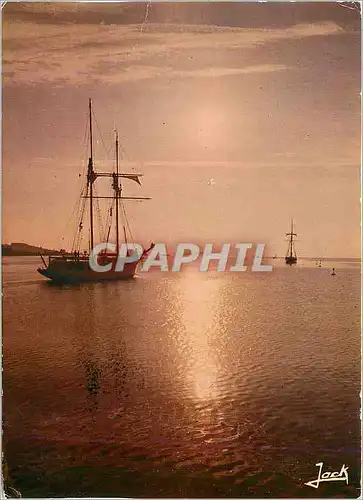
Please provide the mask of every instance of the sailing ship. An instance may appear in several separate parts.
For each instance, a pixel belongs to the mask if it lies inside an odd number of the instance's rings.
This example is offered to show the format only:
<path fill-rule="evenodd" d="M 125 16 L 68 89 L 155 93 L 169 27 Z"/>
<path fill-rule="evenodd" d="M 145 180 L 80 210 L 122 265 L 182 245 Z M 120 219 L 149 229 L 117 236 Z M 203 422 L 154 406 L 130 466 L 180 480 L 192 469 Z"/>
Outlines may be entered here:
<path fill-rule="evenodd" d="M 291 231 L 285 235 L 289 237 L 289 241 L 287 253 L 285 259 L 286 264 L 291 266 L 292 265 L 297 263 L 297 255 L 294 246 L 294 242 L 293 238 L 297 236 L 297 235 L 294 231 L 293 224 L 293 220 L 292 218 L 291 225 Z"/>
<path fill-rule="evenodd" d="M 93 119 L 92 102 L 89 98 L 89 156 L 88 165 L 85 177 L 85 184 L 81 194 L 81 215 L 73 245 L 72 252 L 48 257 L 48 263 L 41 254 L 43 266 L 37 269 L 40 274 L 58 284 L 67 284 L 129 279 L 134 277 L 138 264 L 147 254 L 153 246 L 153 244 L 140 256 L 132 262 L 125 262 L 123 270 L 115 270 L 120 246 L 120 208 L 128 226 L 123 200 L 147 200 L 151 198 L 145 197 L 122 196 L 122 190 L 121 179 L 131 180 L 141 185 L 140 178 L 143 174 L 129 173 L 119 173 L 119 143 L 117 131 L 115 131 L 115 166 L 112 172 L 94 171 Z M 111 200 L 107 216 L 109 224 L 107 236 L 103 241 L 108 243 L 111 231 L 113 212 L 115 216 L 115 233 L 116 241 L 115 252 L 101 252 L 98 257 L 97 263 L 101 265 L 111 264 L 111 269 L 105 272 L 98 272 L 92 269 L 89 262 L 91 253 L 94 248 L 95 240 L 95 201 L 99 209 L 98 201 L 99 198 Z M 83 220 L 87 203 L 89 206 L 89 251 L 80 252 L 80 248 L 84 231 Z M 94 183 L 99 178 L 111 178 L 111 196 L 97 196 Z M 127 244 L 126 226 L 123 225 L 124 240 Z"/>

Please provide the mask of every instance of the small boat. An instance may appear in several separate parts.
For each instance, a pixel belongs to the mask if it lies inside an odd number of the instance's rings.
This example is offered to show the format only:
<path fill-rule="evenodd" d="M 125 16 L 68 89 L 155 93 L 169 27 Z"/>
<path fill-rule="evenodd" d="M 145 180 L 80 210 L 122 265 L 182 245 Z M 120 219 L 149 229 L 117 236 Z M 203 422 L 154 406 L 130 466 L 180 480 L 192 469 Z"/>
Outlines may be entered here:
<path fill-rule="evenodd" d="M 93 115 L 91 98 L 89 104 L 89 144 L 90 152 L 84 186 L 81 195 L 80 220 L 74 240 L 74 249 L 69 253 L 64 253 L 60 256 L 49 256 L 47 263 L 41 254 L 43 267 L 36 269 L 41 275 L 59 284 L 67 284 L 129 279 L 134 276 L 137 266 L 154 245 L 152 244 L 149 249 L 144 251 L 142 255 L 133 262 L 126 262 L 122 270 L 115 270 L 120 247 L 119 222 L 121 213 L 125 220 L 124 231 L 124 240 L 127 244 L 126 226 L 129 227 L 123 200 L 147 200 L 151 198 L 143 197 L 128 197 L 122 196 L 121 179 L 131 180 L 141 185 L 140 178 L 143 174 L 129 173 L 119 173 L 119 145 L 117 131 L 115 139 L 116 147 L 115 155 L 116 159 L 113 172 L 95 171 L 94 166 L 92 120 Z M 105 272 L 98 272 L 90 267 L 90 256 L 95 244 L 95 232 L 94 228 L 95 218 L 94 214 L 95 208 L 99 208 L 98 202 L 100 198 L 109 200 L 110 205 L 106 214 L 108 227 L 108 232 L 101 243 L 109 242 L 113 213 L 115 217 L 115 233 L 116 243 L 114 253 L 104 251 L 99 254 L 97 263 L 103 265 L 111 263 L 111 269 Z M 112 196 L 96 196 L 94 183 L 99 178 L 110 178 Z M 84 217 L 87 203 L 89 210 L 89 239 L 88 244 L 89 252 L 80 250 L 84 228 Z"/>
<path fill-rule="evenodd" d="M 286 233 L 286 236 L 289 236 L 289 243 L 287 253 L 285 259 L 285 263 L 290 266 L 297 263 L 297 256 L 296 252 L 294 248 L 294 239 L 293 241 L 294 236 L 298 236 L 297 235 L 294 231 L 293 224 L 293 220 L 292 218 L 291 225 L 291 231 L 288 233 Z"/>

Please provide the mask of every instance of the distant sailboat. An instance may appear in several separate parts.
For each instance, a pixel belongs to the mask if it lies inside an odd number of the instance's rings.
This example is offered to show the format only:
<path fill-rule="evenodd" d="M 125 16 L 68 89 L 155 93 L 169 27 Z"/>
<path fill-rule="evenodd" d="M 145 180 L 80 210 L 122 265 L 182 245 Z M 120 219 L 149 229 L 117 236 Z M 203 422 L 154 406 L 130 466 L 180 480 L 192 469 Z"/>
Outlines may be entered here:
<path fill-rule="evenodd" d="M 289 243 L 287 253 L 285 259 L 286 264 L 291 266 L 292 265 L 297 263 L 297 257 L 296 252 L 294 248 L 294 239 L 293 241 L 294 236 L 298 236 L 297 235 L 294 231 L 293 224 L 293 220 L 292 218 L 291 225 L 291 229 L 290 233 L 286 233 L 286 236 L 289 236 Z"/>

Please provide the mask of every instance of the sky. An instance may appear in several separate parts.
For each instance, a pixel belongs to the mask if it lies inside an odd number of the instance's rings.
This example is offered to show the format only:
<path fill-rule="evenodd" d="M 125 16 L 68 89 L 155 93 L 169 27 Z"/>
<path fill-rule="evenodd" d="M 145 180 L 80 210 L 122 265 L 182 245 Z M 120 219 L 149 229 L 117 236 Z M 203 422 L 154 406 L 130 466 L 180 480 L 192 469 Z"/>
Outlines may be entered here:
<path fill-rule="evenodd" d="M 360 13 L 353 5 L 321 2 L 257 3 L 230 2 L 166 3 L 42 3 L 10 2 L 2 10 L 3 24 L 3 243 L 24 242 L 49 248 L 70 248 L 78 222 L 76 209 L 88 155 L 86 146 L 88 99 L 92 98 L 95 120 L 95 169 L 101 171 L 114 169 L 114 128 L 119 129 L 122 170 L 144 174 L 141 187 L 131 181 L 124 184 L 124 195 L 152 197 L 148 202 L 125 202 L 134 240 L 141 243 L 216 242 L 266 243 L 271 254 L 285 255 L 287 245 L 285 236 L 293 216 L 298 236 L 296 248 L 300 256 L 360 257 Z M 99 194 L 106 194 L 109 187 L 97 179 Z M 99 201 L 102 218 L 108 210 L 103 199 Z"/>

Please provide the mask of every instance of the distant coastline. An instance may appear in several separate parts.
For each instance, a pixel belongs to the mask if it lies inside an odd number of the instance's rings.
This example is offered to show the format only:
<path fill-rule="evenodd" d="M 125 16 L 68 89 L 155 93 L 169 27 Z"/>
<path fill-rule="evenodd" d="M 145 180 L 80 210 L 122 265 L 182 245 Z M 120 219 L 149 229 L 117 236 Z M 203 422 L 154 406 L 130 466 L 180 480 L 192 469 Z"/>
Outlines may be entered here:
<path fill-rule="evenodd" d="M 313 262 L 315 261 L 320 262 L 318 261 L 325 262 L 352 262 L 359 263 L 361 262 L 361 258 L 357 257 L 299 257 L 299 260 L 305 261 L 309 261 Z M 285 260 L 285 257 L 275 257 L 275 259 Z M 274 259 L 271 257 L 265 257 L 268 259 Z"/>
<path fill-rule="evenodd" d="M 59 255 L 67 253 L 65 250 L 53 250 L 35 246 L 24 243 L 12 243 L 10 244 L 2 244 L 2 256 L 33 256 L 41 254 L 44 255 Z"/>

